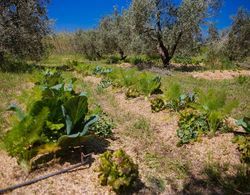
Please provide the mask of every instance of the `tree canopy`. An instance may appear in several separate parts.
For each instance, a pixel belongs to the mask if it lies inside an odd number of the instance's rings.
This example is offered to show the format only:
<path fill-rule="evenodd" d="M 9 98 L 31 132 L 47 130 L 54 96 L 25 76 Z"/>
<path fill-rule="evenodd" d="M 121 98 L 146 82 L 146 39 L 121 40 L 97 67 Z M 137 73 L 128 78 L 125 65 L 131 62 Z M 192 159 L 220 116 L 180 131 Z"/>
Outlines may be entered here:
<path fill-rule="evenodd" d="M 2 61 L 5 54 L 10 54 L 16 57 L 23 59 L 39 59 L 45 51 L 43 43 L 43 39 L 50 31 L 49 24 L 49 20 L 47 16 L 46 7 L 48 0 L 1 0 L 0 5 L 0 61 Z"/>

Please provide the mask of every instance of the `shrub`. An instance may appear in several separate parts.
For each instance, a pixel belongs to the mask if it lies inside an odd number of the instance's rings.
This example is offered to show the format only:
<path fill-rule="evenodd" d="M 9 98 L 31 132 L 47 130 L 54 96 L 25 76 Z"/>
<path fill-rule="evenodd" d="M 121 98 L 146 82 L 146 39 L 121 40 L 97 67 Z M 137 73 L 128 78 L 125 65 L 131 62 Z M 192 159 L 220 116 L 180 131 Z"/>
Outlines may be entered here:
<path fill-rule="evenodd" d="M 148 64 L 151 63 L 154 58 L 153 57 L 145 56 L 131 56 L 129 57 L 125 60 L 125 61 L 130 63 L 134 65 L 144 64 Z"/>
<path fill-rule="evenodd" d="M 177 63 L 186 65 L 193 64 L 193 60 L 189 57 L 185 56 L 174 56 L 172 60 L 174 63 Z"/>
<path fill-rule="evenodd" d="M 117 64 L 120 60 L 121 59 L 117 56 L 109 56 L 106 61 L 107 64 Z"/>
<path fill-rule="evenodd" d="M 109 151 L 106 152 L 100 156 L 100 163 L 97 171 L 99 172 L 99 176 L 98 176 L 101 183 L 101 185 L 110 185 L 114 191 L 118 192 L 125 191 L 125 190 L 135 186 L 138 178 L 138 165 L 134 164 L 132 160 L 124 151 L 120 149 L 112 153 Z"/>
<path fill-rule="evenodd" d="M 73 67 L 77 67 L 79 64 L 80 63 L 76 60 L 68 60 L 67 63 L 68 66 Z"/>
<path fill-rule="evenodd" d="M 128 60 L 129 63 L 136 65 L 143 63 L 143 59 L 142 58 L 137 56 L 132 56 L 134 57 L 130 57 Z"/>

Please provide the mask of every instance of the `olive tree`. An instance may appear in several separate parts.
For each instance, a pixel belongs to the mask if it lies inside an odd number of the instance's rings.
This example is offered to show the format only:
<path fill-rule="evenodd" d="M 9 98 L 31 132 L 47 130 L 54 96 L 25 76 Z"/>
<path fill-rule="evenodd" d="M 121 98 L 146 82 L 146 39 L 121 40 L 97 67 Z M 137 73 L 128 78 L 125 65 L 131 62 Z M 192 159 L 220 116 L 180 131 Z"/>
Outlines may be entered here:
<path fill-rule="evenodd" d="M 120 57 L 122 60 L 126 58 L 126 53 L 128 49 L 128 45 L 130 44 L 131 40 L 131 36 L 130 28 L 128 28 L 127 23 L 127 14 L 124 10 L 122 14 L 119 14 L 116 8 L 115 8 L 114 12 L 112 15 L 104 17 L 101 21 L 98 30 L 100 33 L 102 44 L 102 46 L 106 53 L 110 54 L 111 53 L 119 53 Z"/>
<path fill-rule="evenodd" d="M 99 31 L 95 30 L 89 30 L 83 31 L 85 30 L 78 30 L 74 35 L 74 41 L 70 44 L 74 44 L 75 48 L 77 53 L 84 55 L 87 59 L 94 60 L 100 59 L 102 57 L 103 51 L 101 45 L 101 40 Z"/>
<path fill-rule="evenodd" d="M 209 24 L 208 33 L 208 42 L 212 42 L 217 41 L 220 39 L 220 36 L 218 31 L 214 23 L 210 23 L 212 24 Z"/>
<path fill-rule="evenodd" d="M 47 16 L 46 7 L 48 0 L 1 0 L 0 3 L 0 61 L 3 61 L 3 58 L 6 53 L 22 59 L 28 58 L 31 59 L 38 59 L 41 57 L 45 50 L 42 39 L 50 32 L 49 21 Z"/>
<path fill-rule="evenodd" d="M 250 12 L 247 12 L 249 11 L 243 9 L 239 9 L 237 13 L 233 18 L 233 23 L 229 31 L 228 35 L 227 50 L 230 60 L 240 60 L 248 56 L 250 56 Z"/>
<path fill-rule="evenodd" d="M 161 57 L 164 66 L 167 68 L 171 59 L 175 53 L 183 38 L 188 35 L 195 36 L 200 33 L 201 24 L 203 24 L 206 18 L 210 16 L 215 11 L 220 7 L 220 0 L 184 0 L 179 4 L 175 4 L 170 0 L 133 0 L 131 6 L 129 10 L 129 16 L 130 26 L 132 30 L 141 36 L 146 40 L 149 39 L 155 43 L 158 52 Z"/>

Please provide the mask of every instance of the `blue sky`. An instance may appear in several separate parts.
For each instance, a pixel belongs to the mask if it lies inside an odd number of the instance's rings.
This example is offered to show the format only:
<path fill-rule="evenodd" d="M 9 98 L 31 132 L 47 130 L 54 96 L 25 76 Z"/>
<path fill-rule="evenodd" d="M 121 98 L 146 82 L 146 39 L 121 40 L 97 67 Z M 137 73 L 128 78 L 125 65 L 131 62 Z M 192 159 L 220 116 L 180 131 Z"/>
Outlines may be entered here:
<path fill-rule="evenodd" d="M 111 14 L 113 10 L 113 6 L 118 6 L 119 9 L 126 8 L 130 5 L 130 0 L 51 0 L 48 9 L 48 13 L 50 18 L 55 20 L 54 28 L 56 32 L 65 31 L 74 31 L 81 28 L 84 29 L 90 29 L 96 27 L 101 18 L 107 14 Z M 224 4 L 218 16 L 214 19 L 216 23 L 218 28 L 221 29 L 227 27 L 232 23 L 230 17 L 236 13 L 238 8 L 241 7 L 248 8 L 246 9 L 250 10 L 250 0 L 224 0 Z"/>

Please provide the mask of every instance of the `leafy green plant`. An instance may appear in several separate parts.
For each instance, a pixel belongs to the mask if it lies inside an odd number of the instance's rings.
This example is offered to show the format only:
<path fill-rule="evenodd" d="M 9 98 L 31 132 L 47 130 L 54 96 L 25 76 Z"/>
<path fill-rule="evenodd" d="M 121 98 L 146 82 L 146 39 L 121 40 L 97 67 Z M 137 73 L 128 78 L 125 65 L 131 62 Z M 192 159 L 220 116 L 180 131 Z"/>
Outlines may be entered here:
<path fill-rule="evenodd" d="M 129 87 L 133 85 L 135 85 L 135 82 L 136 84 L 138 78 L 138 74 L 136 70 L 137 69 L 132 69 L 124 70 L 120 69 L 120 73 L 121 75 L 120 80 L 121 78 L 120 82 L 122 86 Z"/>
<path fill-rule="evenodd" d="M 250 118 L 246 117 L 243 118 L 236 121 L 236 124 L 242 127 L 243 127 L 246 132 L 250 133 Z"/>
<path fill-rule="evenodd" d="M 161 84 L 161 77 L 157 76 L 155 76 L 149 73 L 143 72 L 143 73 L 139 75 L 139 78 L 137 83 L 136 84 L 136 88 L 143 94 L 147 96 L 149 96 L 155 93 L 159 93 L 162 91 L 160 90 Z"/>
<path fill-rule="evenodd" d="M 129 58 L 128 61 L 130 63 L 135 65 L 143 63 L 145 61 L 140 57 L 137 56 L 133 56 Z"/>
<path fill-rule="evenodd" d="M 223 124 L 223 120 L 227 117 L 230 112 L 236 107 L 238 103 L 235 101 L 230 101 L 227 99 L 227 95 L 225 91 L 221 90 L 218 90 L 210 89 L 207 91 L 198 91 L 198 94 L 197 103 L 193 104 L 192 106 L 197 109 L 201 112 L 207 115 L 207 119 L 209 124 L 209 128 L 211 132 L 215 133 Z"/>
<path fill-rule="evenodd" d="M 104 89 L 109 87 L 113 85 L 111 84 L 113 84 L 111 80 L 109 79 L 103 78 L 105 79 L 102 79 L 100 83 L 99 83 L 97 87 L 100 88 Z"/>
<path fill-rule="evenodd" d="M 5 136 L 4 140 L 5 146 L 10 155 L 18 158 L 19 162 L 25 162 L 29 165 L 30 160 L 34 157 L 42 150 L 39 149 L 43 148 L 43 152 L 45 152 L 46 145 L 54 146 L 54 148 L 66 147 L 70 144 L 77 143 L 80 139 L 88 134 L 89 126 L 96 122 L 99 118 L 96 116 L 92 116 L 87 119 L 88 109 L 88 99 L 84 93 L 77 94 L 73 89 L 73 80 L 69 84 L 61 83 L 57 83 L 62 80 L 63 80 L 57 72 L 46 72 L 45 76 L 39 84 L 40 85 L 35 86 L 31 93 L 38 93 L 41 95 L 34 95 L 35 100 L 30 102 L 27 106 L 27 113 L 23 112 L 17 107 L 12 105 L 9 109 L 10 110 L 16 111 L 19 120 Z"/>
<path fill-rule="evenodd" d="M 182 64 L 186 65 L 191 64 L 193 64 L 193 62 L 192 58 L 191 58 L 187 56 L 174 56 L 174 58 L 172 60 L 173 62 Z"/>
<path fill-rule="evenodd" d="M 77 67 L 79 64 L 80 63 L 76 60 L 68 60 L 67 63 L 68 66 L 73 67 Z"/>
<path fill-rule="evenodd" d="M 180 144 L 186 144 L 193 141 L 196 141 L 199 136 L 199 135 L 206 134 L 208 131 L 209 133 L 209 126 L 208 124 L 206 115 L 200 113 L 194 110 L 190 109 L 186 109 L 180 113 L 180 118 L 178 123 L 179 127 L 179 128 L 177 131 L 177 135 L 180 139 L 179 145 Z"/>
<path fill-rule="evenodd" d="M 89 131 L 94 133 L 95 135 L 103 137 L 110 137 L 112 134 L 112 130 L 114 127 L 113 121 L 109 118 L 108 117 L 105 113 L 102 113 L 98 121 L 93 124 L 90 126 L 90 130 Z"/>
<path fill-rule="evenodd" d="M 112 152 L 108 151 L 101 155 L 99 160 L 100 162 L 99 166 L 97 170 L 99 172 L 99 176 L 98 176 L 101 183 L 101 185 L 110 185 L 114 191 L 119 192 L 124 191 L 128 189 L 130 189 L 136 185 L 136 182 L 138 178 L 138 167 L 137 165 L 133 163 L 132 159 L 121 149 L 120 149 L 116 151 L 112 153 Z"/>
<path fill-rule="evenodd" d="M 237 82 L 241 85 L 242 85 L 247 82 L 247 77 L 245 76 L 239 75 L 241 76 L 237 77 Z"/>
<path fill-rule="evenodd" d="M 112 72 L 112 68 L 107 68 L 99 66 L 96 66 L 94 70 L 93 69 L 93 74 L 96 75 L 107 75 L 107 74 Z"/>
<path fill-rule="evenodd" d="M 116 56 L 109 56 L 106 61 L 107 64 L 115 64 L 119 62 L 120 61 L 120 57 Z"/>
<path fill-rule="evenodd" d="M 159 112 L 165 109 L 166 107 L 166 105 L 163 99 L 164 98 L 157 97 L 155 98 L 151 100 L 150 99 L 151 104 L 151 108 L 152 112 Z"/>
<path fill-rule="evenodd" d="M 131 98 L 135 98 L 140 96 L 140 94 L 138 90 L 132 87 L 131 87 L 127 89 L 125 94 L 126 98 L 129 98 L 127 99 Z"/>
<path fill-rule="evenodd" d="M 235 136 L 233 142 L 238 144 L 238 149 L 241 153 L 241 158 L 243 162 L 250 163 L 250 136 L 249 134 L 245 136 L 241 135 Z"/>
<path fill-rule="evenodd" d="M 193 93 L 182 93 L 181 86 L 178 84 L 174 83 L 170 85 L 168 89 L 164 94 L 166 101 L 166 107 L 167 107 L 173 110 L 178 111 L 179 111 L 188 107 L 191 103 L 195 102 L 195 94 Z"/>

